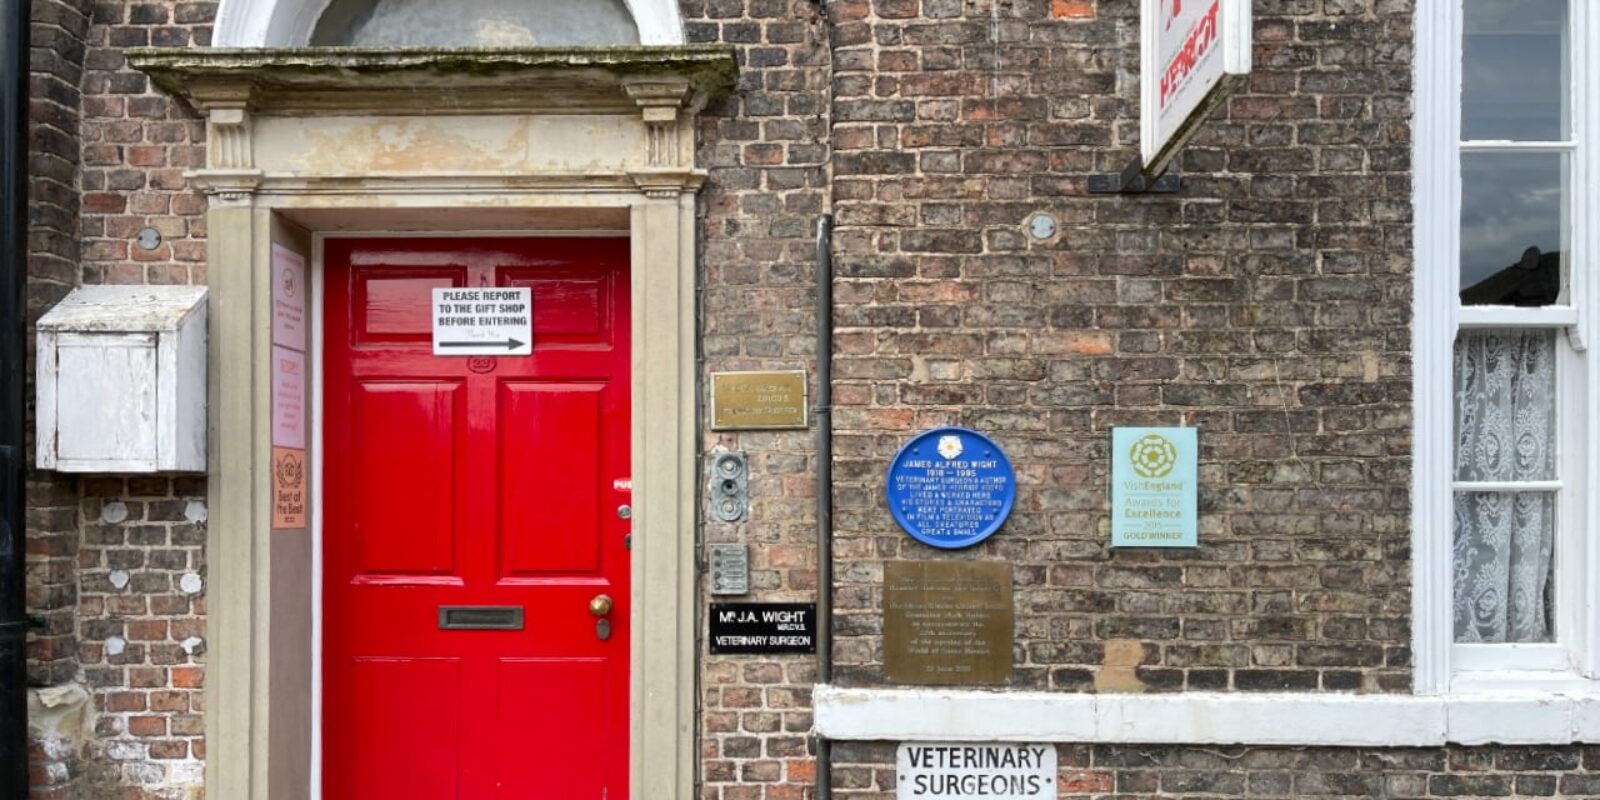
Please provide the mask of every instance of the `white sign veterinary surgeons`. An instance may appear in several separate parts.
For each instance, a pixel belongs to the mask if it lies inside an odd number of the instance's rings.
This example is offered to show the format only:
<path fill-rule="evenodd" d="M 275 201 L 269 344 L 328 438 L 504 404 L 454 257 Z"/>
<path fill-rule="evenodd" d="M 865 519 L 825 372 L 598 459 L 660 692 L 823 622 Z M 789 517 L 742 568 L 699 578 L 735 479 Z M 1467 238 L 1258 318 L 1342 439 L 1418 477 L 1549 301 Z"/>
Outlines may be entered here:
<path fill-rule="evenodd" d="M 1057 759 L 1055 747 L 1049 744 L 956 744 L 902 743 L 897 750 L 897 800 L 1054 800 L 1057 796 Z"/>
<path fill-rule="evenodd" d="M 1141 153 L 1146 171 L 1159 173 L 1199 120 L 1230 91 L 1237 78 L 1248 74 L 1251 68 L 1251 19 L 1250 0 L 1141 0 Z"/>

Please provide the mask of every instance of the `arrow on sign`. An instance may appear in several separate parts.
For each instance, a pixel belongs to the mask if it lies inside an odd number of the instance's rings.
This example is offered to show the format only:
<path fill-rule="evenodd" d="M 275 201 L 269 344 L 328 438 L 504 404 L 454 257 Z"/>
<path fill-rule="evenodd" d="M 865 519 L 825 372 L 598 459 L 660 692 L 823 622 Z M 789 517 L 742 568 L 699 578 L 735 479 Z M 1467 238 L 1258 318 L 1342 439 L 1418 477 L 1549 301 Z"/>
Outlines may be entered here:
<path fill-rule="evenodd" d="M 503 346 L 509 350 L 514 350 L 524 345 L 525 343 L 514 338 L 509 338 L 504 341 L 482 341 L 460 342 L 438 342 L 437 346 L 446 348 L 453 347 L 496 347 Z"/>

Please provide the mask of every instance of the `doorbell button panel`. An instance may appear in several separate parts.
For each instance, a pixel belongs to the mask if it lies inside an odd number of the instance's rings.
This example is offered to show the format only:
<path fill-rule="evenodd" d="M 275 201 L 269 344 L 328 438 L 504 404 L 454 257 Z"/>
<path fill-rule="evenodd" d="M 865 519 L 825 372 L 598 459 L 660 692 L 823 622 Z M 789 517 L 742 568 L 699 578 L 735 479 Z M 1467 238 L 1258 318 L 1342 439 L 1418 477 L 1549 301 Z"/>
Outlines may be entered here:
<path fill-rule="evenodd" d="M 743 595 L 749 593 L 749 553 L 747 544 L 737 543 L 714 543 L 707 544 L 711 593 L 715 595 Z"/>
<path fill-rule="evenodd" d="M 712 520 L 726 523 L 739 522 L 747 516 L 749 507 L 748 486 L 748 465 L 746 453 L 733 451 L 711 453 L 709 468 L 709 515 Z"/>

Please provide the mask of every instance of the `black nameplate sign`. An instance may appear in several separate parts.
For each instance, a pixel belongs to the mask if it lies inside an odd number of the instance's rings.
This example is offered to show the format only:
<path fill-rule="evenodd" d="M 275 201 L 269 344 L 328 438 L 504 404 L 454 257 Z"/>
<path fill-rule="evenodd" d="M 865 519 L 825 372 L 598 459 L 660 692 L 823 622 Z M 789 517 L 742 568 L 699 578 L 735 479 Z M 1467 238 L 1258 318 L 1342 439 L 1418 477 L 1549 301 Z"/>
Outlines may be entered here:
<path fill-rule="evenodd" d="M 816 652 L 816 603 L 711 603 L 709 624 L 710 654 L 775 654 Z"/>

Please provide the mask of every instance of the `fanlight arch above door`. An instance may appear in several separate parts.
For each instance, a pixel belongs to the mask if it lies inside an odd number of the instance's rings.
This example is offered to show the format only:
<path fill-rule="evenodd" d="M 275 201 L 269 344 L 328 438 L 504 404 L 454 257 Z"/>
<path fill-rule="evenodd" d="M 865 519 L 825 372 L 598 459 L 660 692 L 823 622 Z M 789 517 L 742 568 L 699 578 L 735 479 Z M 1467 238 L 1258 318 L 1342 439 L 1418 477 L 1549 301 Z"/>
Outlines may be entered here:
<path fill-rule="evenodd" d="M 435 0 L 222 0 L 214 33 L 214 47 L 303 47 L 311 45 L 315 34 L 319 44 L 481 46 L 580 45 L 617 44 L 673 45 L 685 43 L 676 0 L 597 0 L 577 4 L 566 0 L 473 0 L 467 3 L 442 4 Z M 438 38 L 412 35 L 407 31 L 428 29 L 427 13 L 442 6 L 451 8 L 454 25 L 433 27 Z M 405 15 L 418 15 L 419 26 L 407 26 Z M 319 24 L 330 10 L 334 14 L 319 31 Z M 637 31 L 636 38 L 628 36 L 630 26 Z M 479 8 L 477 17 L 464 9 Z"/>

